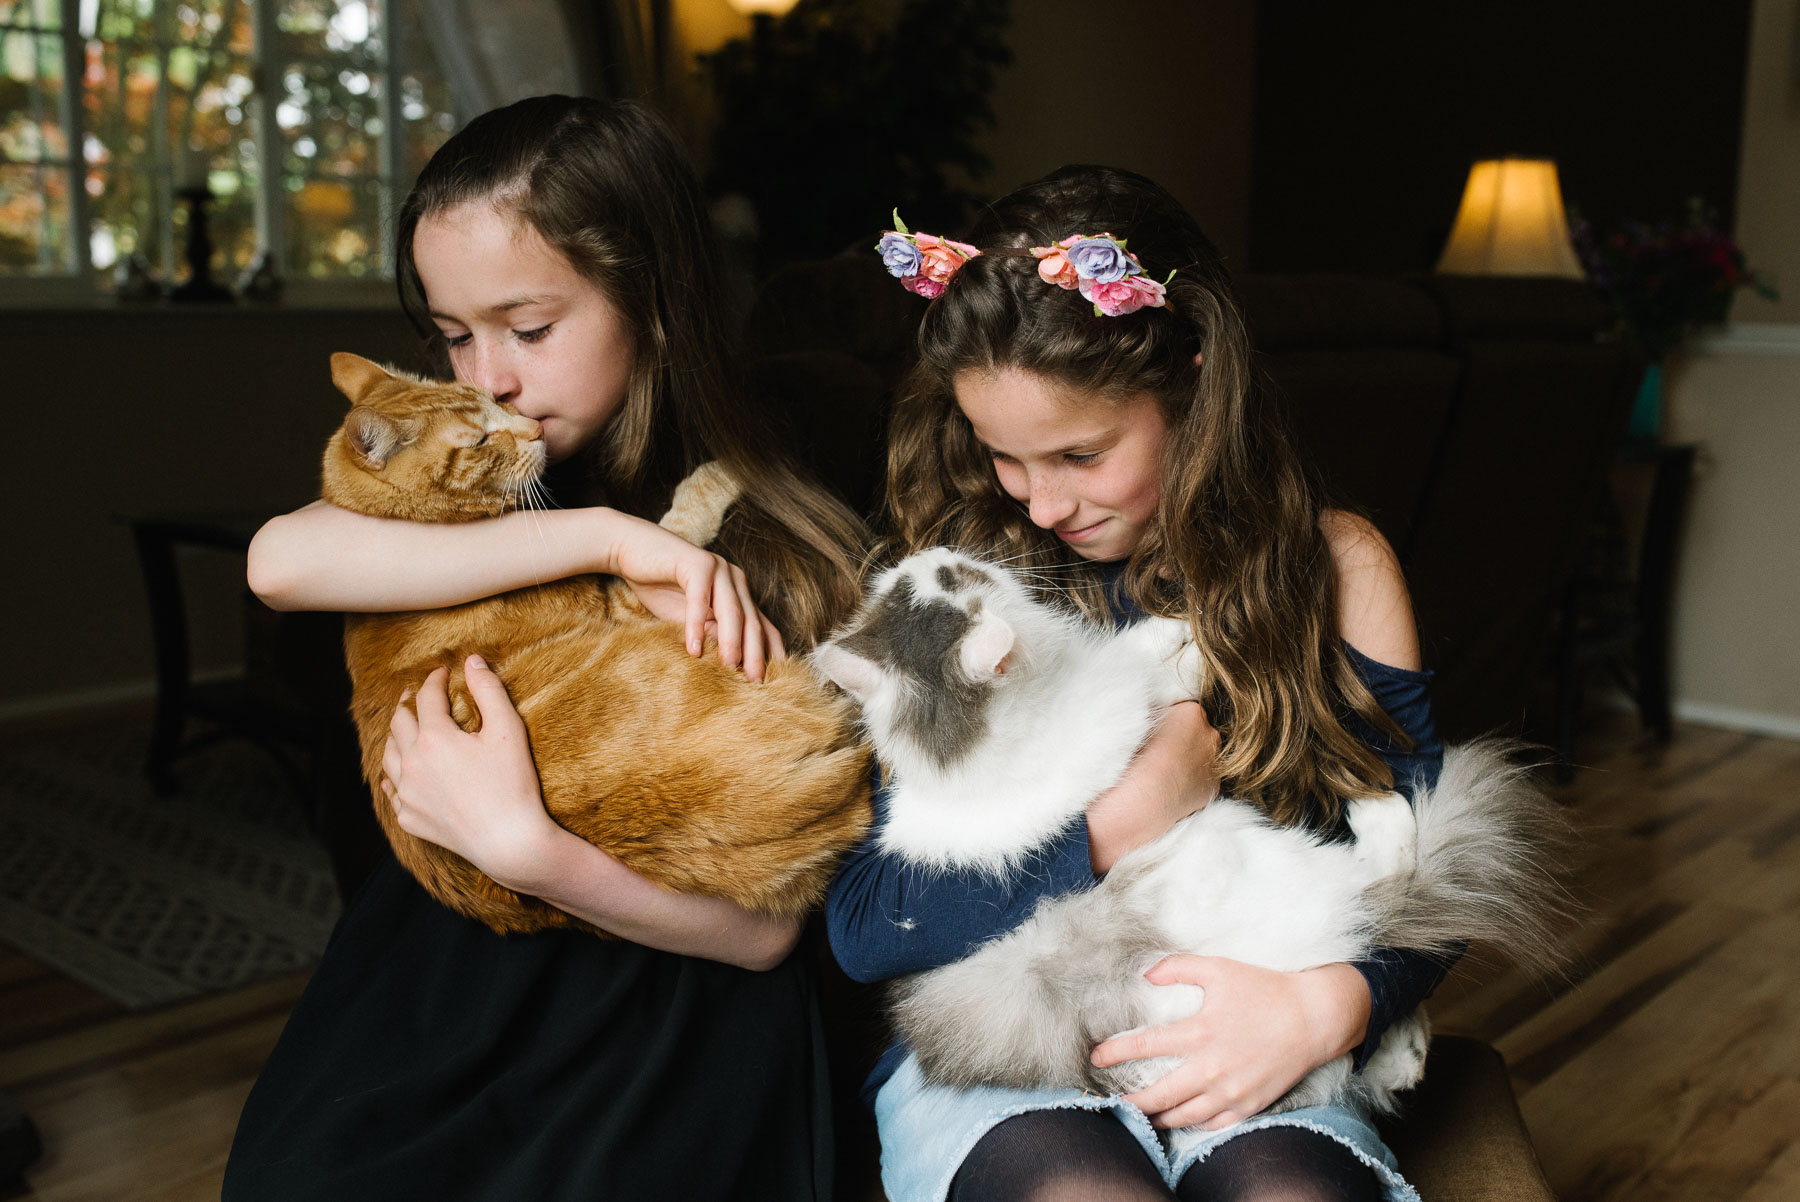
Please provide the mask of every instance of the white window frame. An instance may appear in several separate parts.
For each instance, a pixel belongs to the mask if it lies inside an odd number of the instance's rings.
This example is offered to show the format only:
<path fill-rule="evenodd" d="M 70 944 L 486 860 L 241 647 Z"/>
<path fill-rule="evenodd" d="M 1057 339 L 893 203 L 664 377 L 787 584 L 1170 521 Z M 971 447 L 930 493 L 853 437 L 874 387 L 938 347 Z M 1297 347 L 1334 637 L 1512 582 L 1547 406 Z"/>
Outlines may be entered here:
<path fill-rule="evenodd" d="M 71 228 L 72 270 L 44 275 L 0 274 L 0 305 L 11 307 L 59 302 L 113 302 L 112 291 L 93 273 L 86 185 L 84 82 L 87 43 L 95 38 L 82 24 L 83 0 L 59 0 L 61 30 L 43 31 L 62 38 L 63 76 L 59 107 L 67 138 Z M 380 271 L 370 276 L 323 279 L 284 277 L 282 302 L 309 306 L 356 307 L 394 302 L 393 228 L 406 168 L 406 124 L 401 110 L 402 40 L 396 11 L 400 0 L 367 0 L 379 15 L 383 49 L 378 61 L 383 83 L 380 110 L 382 126 L 379 177 L 382 190 Z M 281 138 L 273 117 L 279 94 L 276 13 L 280 0 L 248 0 L 253 28 L 252 92 L 246 103 L 255 144 L 260 185 L 255 200 L 255 225 L 259 251 L 273 252 L 277 264 L 285 262 L 286 232 L 281 213 Z M 164 212 L 173 212 L 173 164 L 164 99 L 159 90 L 158 111 L 151 119 L 151 161 L 164 194 Z M 156 0 L 159 27 L 169 6 L 179 0 Z M 158 46 L 166 79 L 168 43 L 159 37 Z M 171 223 L 157 233 L 166 245 L 174 236 Z"/>

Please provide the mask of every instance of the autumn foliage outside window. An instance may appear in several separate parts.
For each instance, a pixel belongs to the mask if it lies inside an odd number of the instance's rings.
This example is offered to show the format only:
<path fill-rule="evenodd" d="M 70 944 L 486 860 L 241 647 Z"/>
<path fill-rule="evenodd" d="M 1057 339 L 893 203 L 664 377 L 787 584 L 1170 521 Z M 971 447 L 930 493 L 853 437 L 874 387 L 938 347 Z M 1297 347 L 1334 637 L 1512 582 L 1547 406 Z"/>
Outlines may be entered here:
<path fill-rule="evenodd" d="M 178 190 L 204 179 L 215 200 L 210 214 L 215 273 L 230 278 L 264 248 L 274 251 L 288 279 L 351 279 L 392 275 L 384 219 L 426 158 L 454 129 L 450 100 L 418 21 L 417 0 L 0 0 L 0 276 L 105 278 L 120 258 L 139 252 L 165 280 L 178 278 L 187 208 L 174 200 Z"/>

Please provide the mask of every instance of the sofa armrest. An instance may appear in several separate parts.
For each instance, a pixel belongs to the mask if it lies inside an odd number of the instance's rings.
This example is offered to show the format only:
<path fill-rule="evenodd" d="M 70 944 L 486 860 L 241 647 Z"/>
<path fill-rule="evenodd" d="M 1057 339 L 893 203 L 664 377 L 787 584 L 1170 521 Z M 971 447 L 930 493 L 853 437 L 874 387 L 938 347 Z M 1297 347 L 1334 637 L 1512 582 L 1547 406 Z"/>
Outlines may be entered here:
<path fill-rule="evenodd" d="M 1432 1040 L 1423 1083 L 1407 1097 L 1405 1111 L 1397 1119 L 1382 1121 L 1382 1134 L 1397 1157 L 1402 1171 L 1428 1202 L 1556 1202 L 1516 1103 L 1503 1059 L 1492 1046 L 1473 1038 L 1440 1034 Z"/>

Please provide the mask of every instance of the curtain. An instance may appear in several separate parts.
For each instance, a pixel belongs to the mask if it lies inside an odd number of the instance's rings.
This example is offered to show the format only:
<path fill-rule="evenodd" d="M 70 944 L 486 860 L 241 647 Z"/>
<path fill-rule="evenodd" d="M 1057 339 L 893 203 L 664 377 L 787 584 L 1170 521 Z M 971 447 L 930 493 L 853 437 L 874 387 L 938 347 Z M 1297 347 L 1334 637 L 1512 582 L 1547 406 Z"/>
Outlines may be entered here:
<path fill-rule="evenodd" d="M 459 118 L 465 119 L 528 96 L 555 93 L 603 96 L 659 96 L 663 83 L 661 48 L 667 46 L 668 0 L 417 0 L 427 37 L 451 89 Z"/>

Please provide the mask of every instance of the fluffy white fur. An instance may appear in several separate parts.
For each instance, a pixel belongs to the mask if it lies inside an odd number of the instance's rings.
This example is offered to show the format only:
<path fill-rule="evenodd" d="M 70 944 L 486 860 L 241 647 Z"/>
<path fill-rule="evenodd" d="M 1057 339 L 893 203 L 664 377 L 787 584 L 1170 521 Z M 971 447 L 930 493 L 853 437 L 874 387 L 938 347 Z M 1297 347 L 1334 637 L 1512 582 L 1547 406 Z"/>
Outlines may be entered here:
<path fill-rule="evenodd" d="M 1025 923 L 957 963 L 903 980 L 896 990 L 894 1018 L 929 1079 L 950 1084 L 1060 1085 L 1109 1093 L 1130 1092 L 1159 1078 L 1171 1065 L 1148 1060 L 1098 1071 L 1087 1060 L 1094 1044 L 1123 1030 L 1167 1023 L 1194 1013 L 1205 999 L 1195 986 L 1151 986 L 1141 973 L 1170 952 L 1220 956 L 1287 971 L 1355 959 L 1378 945 L 1440 951 L 1481 939 L 1536 967 L 1555 962 L 1552 936 L 1564 897 L 1552 874 L 1568 825 L 1497 742 L 1452 749 L 1439 784 L 1411 806 L 1396 793 L 1354 802 L 1347 816 L 1355 839 L 1337 842 L 1270 822 L 1251 805 L 1221 799 L 1126 857 L 1092 890 L 1048 900 Z M 1011 574 L 941 548 L 917 554 L 879 577 L 860 616 L 816 653 L 816 664 L 860 701 L 868 734 L 889 772 L 891 791 L 882 847 L 922 865 L 1003 873 L 1064 827 L 1119 778 L 1168 703 L 1199 693 L 1201 669 L 1183 624 L 1157 618 L 1109 632 L 1039 601 Z M 1309 1074 L 1276 1108 L 1350 1099 L 1384 1110 L 1421 1075 L 1428 1032 L 1422 1012 L 1390 1029 L 1362 1075 L 1344 1057 Z M 905 713 L 932 676 L 920 657 L 939 644 L 901 630 L 908 616 L 964 633 L 936 687 L 970 692 L 953 715 L 966 726 L 978 706 L 981 736 L 951 761 Z"/>
<path fill-rule="evenodd" d="M 938 567 L 978 562 L 940 547 L 919 553 L 879 576 L 869 592 L 880 598 L 905 578 L 921 605 L 940 599 L 974 612 L 959 664 L 971 682 L 990 686 L 984 709 L 988 728 L 977 754 L 951 765 L 941 764 L 894 723 L 896 707 L 917 682 L 843 648 L 843 634 L 816 650 L 813 663 L 860 702 L 865 726 L 880 756 L 901 784 L 880 845 L 918 863 L 1005 874 L 1035 847 L 1047 841 L 1119 778 L 1165 707 L 1199 692 L 1199 663 L 1182 623 L 1158 619 L 1109 633 L 1070 612 L 1035 602 L 1012 576 L 992 569 L 995 590 L 946 589 L 935 579 Z"/>

